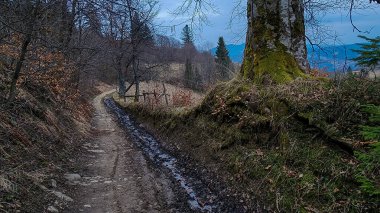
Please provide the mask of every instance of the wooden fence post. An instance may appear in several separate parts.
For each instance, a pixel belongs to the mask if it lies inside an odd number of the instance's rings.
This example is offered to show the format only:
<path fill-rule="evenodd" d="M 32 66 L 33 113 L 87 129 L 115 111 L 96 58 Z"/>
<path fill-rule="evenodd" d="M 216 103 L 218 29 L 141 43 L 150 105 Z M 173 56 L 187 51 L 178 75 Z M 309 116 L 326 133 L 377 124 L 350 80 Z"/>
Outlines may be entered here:
<path fill-rule="evenodd" d="M 163 89 L 163 94 L 165 98 L 166 103 L 167 107 L 169 103 L 168 102 L 167 94 L 166 91 L 167 93 L 166 88 L 164 83 L 162 83 L 163 87 L 164 91 Z"/>

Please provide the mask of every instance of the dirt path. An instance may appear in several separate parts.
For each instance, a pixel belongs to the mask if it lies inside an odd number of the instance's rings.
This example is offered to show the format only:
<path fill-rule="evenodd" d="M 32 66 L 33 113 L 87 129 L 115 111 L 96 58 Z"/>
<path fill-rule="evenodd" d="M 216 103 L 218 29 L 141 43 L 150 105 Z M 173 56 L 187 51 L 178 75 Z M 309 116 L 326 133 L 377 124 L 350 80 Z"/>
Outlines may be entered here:
<path fill-rule="evenodd" d="M 83 145 L 84 154 L 77 160 L 78 167 L 75 174 L 69 174 L 66 178 L 72 186 L 69 190 L 74 199 L 74 203 L 66 212 L 111 213 L 149 212 L 248 212 L 240 199 L 234 198 L 237 194 L 226 188 L 224 182 L 219 182 L 214 173 L 210 172 L 200 165 L 194 163 L 181 153 L 173 152 L 166 149 L 160 141 L 135 120 L 111 98 L 106 96 L 113 91 L 109 91 L 97 96 L 93 102 L 95 113 L 92 123 L 93 135 L 93 140 Z"/>
<path fill-rule="evenodd" d="M 84 144 L 84 148 L 87 150 L 83 161 L 87 163 L 86 167 L 82 173 L 80 178 L 71 180 L 76 196 L 75 203 L 72 209 L 65 212 L 113 213 L 136 212 L 185 212 L 190 211 L 186 206 L 186 201 L 182 200 L 181 196 L 177 196 L 172 183 L 164 173 L 159 172 L 146 161 L 141 151 L 128 139 L 124 130 L 120 128 L 115 119 L 107 110 L 101 99 L 111 92 L 105 92 L 94 99 L 93 104 L 96 111 L 93 120 L 93 128 L 96 135 L 93 142 Z"/>

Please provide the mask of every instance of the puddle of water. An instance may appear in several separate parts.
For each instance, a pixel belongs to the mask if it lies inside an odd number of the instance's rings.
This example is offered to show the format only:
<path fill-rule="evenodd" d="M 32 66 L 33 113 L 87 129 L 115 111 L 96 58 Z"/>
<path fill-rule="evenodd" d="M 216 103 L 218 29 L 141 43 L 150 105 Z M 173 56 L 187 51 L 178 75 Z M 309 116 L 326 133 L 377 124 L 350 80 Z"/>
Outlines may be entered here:
<path fill-rule="evenodd" d="M 105 105 L 113 111 L 117 116 L 122 125 L 126 128 L 132 139 L 135 144 L 145 152 L 149 157 L 151 161 L 168 169 L 170 172 L 173 178 L 179 182 L 181 187 L 185 190 L 188 196 L 188 202 L 190 206 L 193 210 L 199 210 L 205 212 L 211 212 L 216 206 L 206 204 L 202 204 L 201 200 L 193 188 L 189 178 L 185 177 L 182 173 L 178 167 L 176 163 L 176 158 L 163 151 L 158 142 L 152 135 L 148 133 L 144 130 L 138 127 L 135 123 L 125 111 L 117 106 L 115 102 L 110 98 L 105 98 L 104 101 Z"/>

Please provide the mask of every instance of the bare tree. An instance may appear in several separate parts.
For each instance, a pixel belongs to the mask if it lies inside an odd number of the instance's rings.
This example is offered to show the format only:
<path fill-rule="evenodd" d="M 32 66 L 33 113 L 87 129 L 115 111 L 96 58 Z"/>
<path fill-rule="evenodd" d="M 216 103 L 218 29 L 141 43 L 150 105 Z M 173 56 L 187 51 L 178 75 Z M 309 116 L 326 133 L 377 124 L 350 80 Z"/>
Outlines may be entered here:
<path fill-rule="evenodd" d="M 1 16 L 1 22 L 4 28 L 8 28 L 8 32 L 13 32 L 20 33 L 22 35 L 21 46 L 11 83 L 8 98 L 8 102 L 12 102 L 14 100 L 16 93 L 16 85 L 23 67 L 24 61 L 25 60 L 29 45 L 32 41 L 32 40 L 36 35 L 36 33 L 40 27 L 38 22 L 40 21 L 43 8 L 40 1 L 15 1 L 11 2 L 5 1 L 0 4 L 1 10 L 5 12 Z M 12 36 L 13 33 L 10 33 L 7 35 Z"/>

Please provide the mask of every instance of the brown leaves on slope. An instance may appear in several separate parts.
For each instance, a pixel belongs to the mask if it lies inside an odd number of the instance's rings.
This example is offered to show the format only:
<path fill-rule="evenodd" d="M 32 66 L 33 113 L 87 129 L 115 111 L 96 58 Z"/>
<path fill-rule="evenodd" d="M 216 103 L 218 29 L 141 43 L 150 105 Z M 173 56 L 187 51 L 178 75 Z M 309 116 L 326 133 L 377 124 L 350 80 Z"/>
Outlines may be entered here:
<path fill-rule="evenodd" d="M 62 101 L 66 104 L 69 104 L 75 101 L 79 98 L 79 92 L 77 89 L 77 83 L 74 79 L 77 71 L 73 63 L 67 59 L 65 57 L 62 52 L 53 49 L 49 49 L 45 47 L 32 44 L 29 49 L 18 82 L 18 87 L 26 84 L 30 84 L 39 87 L 44 87 L 46 91 L 51 92 L 58 101 Z M 20 35 L 14 34 L 8 42 L 3 42 L 0 46 L 0 59 L 4 71 L 5 69 L 5 76 L 11 78 L 18 59 L 19 50 L 21 43 Z M 50 94 L 32 94 L 38 96 L 45 96 Z"/>

